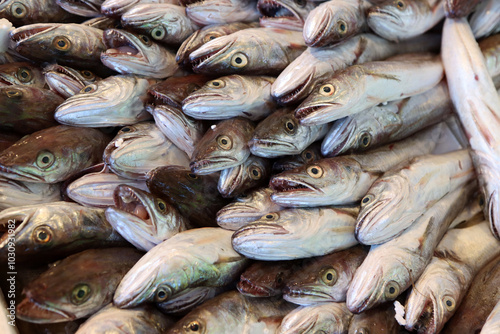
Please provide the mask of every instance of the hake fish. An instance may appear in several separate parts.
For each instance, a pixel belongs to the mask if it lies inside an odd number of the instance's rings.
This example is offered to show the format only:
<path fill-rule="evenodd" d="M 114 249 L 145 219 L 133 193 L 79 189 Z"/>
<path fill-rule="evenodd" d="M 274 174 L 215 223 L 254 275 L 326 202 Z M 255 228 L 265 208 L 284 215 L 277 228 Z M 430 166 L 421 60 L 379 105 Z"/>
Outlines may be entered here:
<path fill-rule="evenodd" d="M 67 12 L 80 16 L 89 17 L 96 17 L 101 16 L 101 6 L 104 0 L 84 0 L 80 1 L 66 0 L 56 0 L 56 3 Z"/>
<path fill-rule="evenodd" d="M 500 32 L 500 2 L 493 0 L 489 0 L 485 1 L 482 1 L 471 16 L 470 21 L 470 25 L 473 33 L 476 38 L 481 38 L 493 34 Z"/>
<path fill-rule="evenodd" d="M 92 84 L 102 79 L 89 70 L 77 70 L 70 67 L 56 64 L 51 64 L 44 68 L 43 72 L 45 79 L 51 90 L 55 91 L 64 98 L 68 98 L 78 93 L 86 86 Z"/>
<path fill-rule="evenodd" d="M 16 181 L 1 177 L 0 178 L 0 211 L 7 208 L 25 205 L 31 205 L 61 201 L 60 184 L 37 183 Z"/>
<path fill-rule="evenodd" d="M 7 19 L 15 26 L 19 26 L 37 23 L 52 22 L 67 22 L 75 19 L 75 16 L 69 13 L 59 6 L 55 1 L 49 0 L 25 0 L 21 1 L 11 0 L 4 0 L 0 5 L 0 17 Z"/>
<path fill-rule="evenodd" d="M 152 3 L 156 4 L 167 3 L 177 5 L 179 2 L 176 0 L 105 0 L 101 6 L 101 13 L 107 16 L 112 17 L 120 17 L 127 11 L 139 4 L 143 4 Z"/>
<path fill-rule="evenodd" d="M 197 1 L 189 4 L 186 8 L 186 13 L 188 17 L 196 23 L 202 26 L 213 24 L 224 24 L 236 22 L 252 22 L 257 20 L 260 15 L 257 9 L 257 0 L 206 0 L 204 1 Z"/>
<path fill-rule="evenodd" d="M 0 86 L 9 85 L 18 85 L 35 86 L 41 88 L 45 88 L 45 82 L 43 76 L 42 71 L 39 67 L 27 62 L 16 62 L 12 63 L 8 63 L 0 65 Z"/>
<path fill-rule="evenodd" d="M 305 21 L 309 14 L 317 5 L 314 1 L 302 0 L 258 0 L 257 5 L 257 9 L 264 16 L 260 18 L 260 25 L 264 27 L 273 28 L 277 28 L 302 31 Z"/>
<path fill-rule="evenodd" d="M 171 77 L 161 81 L 153 85 L 148 88 L 148 93 L 152 95 L 155 99 L 160 100 L 162 105 L 165 104 L 177 108 L 182 108 L 182 101 L 190 94 L 199 89 L 208 81 L 212 79 L 212 76 L 201 75 L 197 74 L 192 74 L 180 77 Z"/>
<path fill-rule="evenodd" d="M 299 262 L 292 261 L 255 262 L 246 269 L 241 275 L 237 287 L 239 292 L 244 295 L 254 297 L 265 297 L 280 296 L 287 282 L 297 270 L 300 267 Z"/>

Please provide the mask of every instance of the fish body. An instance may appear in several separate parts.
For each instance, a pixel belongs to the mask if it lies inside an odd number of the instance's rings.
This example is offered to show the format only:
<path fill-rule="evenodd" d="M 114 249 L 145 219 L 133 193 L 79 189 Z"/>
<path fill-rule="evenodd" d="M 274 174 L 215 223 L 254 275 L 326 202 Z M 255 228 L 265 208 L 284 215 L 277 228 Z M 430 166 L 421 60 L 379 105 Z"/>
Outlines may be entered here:
<path fill-rule="evenodd" d="M 51 64 L 44 68 L 44 72 L 45 80 L 51 89 L 63 97 L 68 98 L 78 93 L 86 86 L 92 84 L 102 79 L 88 70 L 76 70 L 70 67 L 56 64 Z"/>
<path fill-rule="evenodd" d="M 237 287 L 239 292 L 245 295 L 253 297 L 265 297 L 280 296 L 287 282 L 297 270 L 299 267 L 298 263 L 289 261 L 274 262 L 255 262 L 246 269 L 241 275 Z"/>
<path fill-rule="evenodd" d="M 27 62 L 16 62 L 12 63 L 11 62 L 0 65 L 0 86 L 11 85 L 19 85 L 34 86 L 40 88 L 45 88 L 45 83 L 41 69 L 39 67 Z"/>
<path fill-rule="evenodd" d="M 351 320 L 348 333 L 353 334 L 371 333 L 376 334 L 400 334 L 400 327 L 395 318 L 394 306 L 390 302 L 380 306 L 363 312 L 359 314 L 354 314 Z"/>
<path fill-rule="evenodd" d="M 152 95 L 156 99 L 160 100 L 164 104 L 177 108 L 182 108 L 182 102 L 188 95 L 201 88 L 205 83 L 211 79 L 211 76 L 193 74 L 179 77 L 171 77 L 157 83 L 148 88 L 148 93 Z"/>
<path fill-rule="evenodd" d="M 189 18 L 197 24 L 203 26 L 213 24 L 224 24 L 236 22 L 252 22 L 257 20 L 260 15 L 257 9 L 257 0 L 206 0 L 191 3 L 186 8 L 186 13 Z"/>
<path fill-rule="evenodd" d="M 257 8 L 262 15 L 260 19 L 260 25 L 264 27 L 285 29 L 302 31 L 306 18 L 309 14 L 317 5 L 314 1 L 275 0 L 258 0 L 257 4 Z"/>
<path fill-rule="evenodd" d="M 222 170 L 218 183 L 218 189 L 223 197 L 236 197 L 247 193 L 253 189 L 267 184 L 271 171 L 271 162 L 267 159 L 251 155 L 240 165 L 230 168 Z"/>
<path fill-rule="evenodd" d="M 89 17 L 96 17 L 101 16 L 101 6 L 104 0 L 88 0 L 82 1 L 60 0 L 56 0 L 56 3 L 67 12 L 80 16 Z"/>
<path fill-rule="evenodd" d="M 12 207 L 27 205 L 31 205 L 61 201 L 60 184 L 37 183 L 16 181 L 5 178 L 0 178 L 0 210 L 6 209 Z"/>
<path fill-rule="evenodd" d="M 470 21 L 470 25 L 474 35 L 477 38 L 481 38 L 493 34 L 500 32 L 500 4 L 498 1 L 490 0 L 481 2 L 478 7 L 471 16 Z"/>
<path fill-rule="evenodd" d="M 0 6 L 0 17 L 7 19 L 15 26 L 19 26 L 37 23 L 52 22 L 67 22 L 75 19 L 75 17 L 60 7 L 55 1 L 37 0 L 24 0 L 22 1 L 9 0 L 1 2 Z"/>

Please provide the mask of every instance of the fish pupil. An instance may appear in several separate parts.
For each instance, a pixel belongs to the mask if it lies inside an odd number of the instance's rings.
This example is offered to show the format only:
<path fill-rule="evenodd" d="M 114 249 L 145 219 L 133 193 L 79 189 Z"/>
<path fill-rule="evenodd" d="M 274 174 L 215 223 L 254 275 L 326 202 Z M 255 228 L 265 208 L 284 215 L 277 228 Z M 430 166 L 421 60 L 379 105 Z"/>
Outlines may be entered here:
<path fill-rule="evenodd" d="M 212 40 L 216 38 L 215 36 L 210 36 L 209 39 Z"/>
<path fill-rule="evenodd" d="M 273 217 L 273 215 L 266 215 L 267 220 L 268 219 L 272 219 Z"/>
<path fill-rule="evenodd" d="M 160 32 L 162 31 L 157 30 L 155 33 L 156 36 L 159 37 L 160 37 L 162 33 Z"/>
<path fill-rule="evenodd" d="M 86 87 L 84 90 L 84 92 L 89 92 L 93 89 L 90 87 Z"/>
<path fill-rule="evenodd" d="M 343 31 L 345 31 L 346 28 L 345 24 L 341 24 L 340 26 L 340 30 Z"/>
<path fill-rule="evenodd" d="M 450 307 L 452 306 L 452 302 L 449 300 L 447 300 L 446 303 L 447 306 Z"/>
<path fill-rule="evenodd" d="M 21 71 L 21 77 L 26 78 L 28 77 L 28 73 L 23 71 L 22 73 Z"/>
<path fill-rule="evenodd" d="M 187 175 L 191 178 L 196 179 L 196 175 L 192 173 L 190 173 Z"/>
<path fill-rule="evenodd" d="M 39 232 L 38 236 L 39 240 L 43 240 L 42 241 L 46 240 L 48 236 L 46 232 L 42 231 L 40 232 Z"/>
<path fill-rule="evenodd" d="M 240 57 L 236 57 L 238 58 L 235 58 L 235 62 L 238 64 L 241 64 L 243 62 L 241 58 Z"/>
<path fill-rule="evenodd" d="M 60 47 L 64 47 L 66 44 L 63 40 L 59 40 L 57 43 Z"/>
<path fill-rule="evenodd" d="M 19 7 L 18 6 L 15 10 L 17 14 L 22 14 L 23 13 L 23 9 Z"/>
<path fill-rule="evenodd" d="M 122 132 L 129 132 L 130 130 L 130 128 L 126 127 L 122 129 Z"/>
<path fill-rule="evenodd" d="M 158 293 L 158 297 L 161 299 L 165 298 L 166 294 L 165 291 L 161 291 Z"/>
<path fill-rule="evenodd" d="M 159 205 L 160 210 L 165 210 L 165 204 L 160 202 Z"/>
<path fill-rule="evenodd" d="M 290 122 L 287 123 L 287 127 L 289 130 L 293 130 L 294 129 L 294 125 Z"/>
<path fill-rule="evenodd" d="M 313 174 L 318 174 L 319 172 L 320 171 L 316 168 L 312 168 L 311 171 Z"/>
<path fill-rule="evenodd" d="M 213 86 L 218 86 L 221 84 L 218 82 L 213 82 Z"/>
<path fill-rule="evenodd" d="M 221 140 L 222 144 L 226 145 L 227 144 L 227 140 L 225 139 L 223 139 Z"/>
<path fill-rule="evenodd" d="M 50 160 L 49 157 L 46 156 L 42 158 L 42 162 L 45 163 L 49 163 Z"/>
<path fill-rule="evenodd" d="M 195 323 L 194 324 L 190 324 L 190 330 L 194 331 L 198 331 L 199 329 L 199 325 Z"/>
<path fill-rule="evenodd" d="M 389 289 L 389 293 L 392 294 L 396 293 L 395 292 L 395 288 L 394 287 L 390 287 Z"/>
<path fill-rule="evenodd" d="M 333 279 L 333 274 L 329 273 L 328 273 L 326 277 L 328 281 L 334 280 Z"/>
<path fill-rule="evenodd" d="M 79 298 L 83 298 L 85 294 L 85 291 L 81 289 L 81 290 L 78 291 L 77 296 Z"/>
<path fill-rule="evenodd" d="M 258 176 L 259 174 L 259 173 L 255 168 L 252 172 L 254 176 Z"/>
<path fill-rule="evenodd" d="M 369 198 L 367 197 L 366 197 L 361 201 L 365 204 L 369 202 Z"/>
<path fill-rule="evenodd" d="M 312 158 L 312 154 L 308 152 L 309 153 L 305 153 L 307 154 L 305 155 L 307 159 L 311 159 Z"/>
<path fill-rule="evenodd" d="M 323 90 L 325 93 L 330 93 L 331 92 L 331 88 L 329 87 L 324 87 Z"/>
<path fill-rule="evenodd" d="M 368 144 L 368 137 L 364 137 L 363 140 L 363 144 L 366 145 Z"/>

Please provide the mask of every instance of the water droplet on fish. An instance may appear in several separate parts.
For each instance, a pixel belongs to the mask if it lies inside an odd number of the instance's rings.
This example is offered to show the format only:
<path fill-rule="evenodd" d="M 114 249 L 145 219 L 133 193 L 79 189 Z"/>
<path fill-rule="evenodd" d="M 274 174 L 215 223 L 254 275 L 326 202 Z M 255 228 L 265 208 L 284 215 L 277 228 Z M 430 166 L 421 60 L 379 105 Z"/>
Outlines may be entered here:
<path fill-rule="evenodd" d="M 120 139 L 117 139 L 115 143 L 115 147 L 118 148 L 122 145 L 124 141 L 123 138 L 118 138 Z"/>

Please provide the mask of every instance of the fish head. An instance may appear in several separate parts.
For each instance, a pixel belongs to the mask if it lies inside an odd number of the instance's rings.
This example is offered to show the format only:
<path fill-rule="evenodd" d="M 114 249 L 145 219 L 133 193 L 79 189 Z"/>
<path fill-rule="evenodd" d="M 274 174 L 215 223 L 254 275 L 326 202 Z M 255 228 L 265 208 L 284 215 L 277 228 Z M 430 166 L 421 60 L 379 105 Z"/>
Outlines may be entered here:
<path fill-rule="evenodd" d="M 19 85 L 35 86 L 43 88 L 44 84 L 43 75 L 41 70 L 37 67 L 32 64 L 25 62 L 17 62 L 15 63 L 9 63 L 0 65 L 0 86 Z"/>
<path fill-rule="evenodd" d="M 134 6 L 140 2 L 140 0 L 105 0 L 101 6 L 101 11 L 105 16 L 114 17 L 119 17 Z"/>
<path fill-rule="evenodd" d="M 0 0 L 0 16 L 6 19 L 10 22 L 16 26 L 24 25 L 27 22 L 33 21 L 32 17 L 37 15 L 37 12 L 41 9 L 37 8 L 40 4 L 39 2 L 31 0 Z"/>
<path fill-rule="evenodd" d="M 283 319 L 280 326 L 275 333 L 282 334 L 286 333 L 293 334 L 299 334 L 332 333 L 343 332 L 339 329 L 343 326 L 343 320 L 340 312 L 333 312 L 329 307 L 322 308 L 328 304 L 320 303 L 310 307 L 300 307 L 289 313 Z"/>
<path fill-rule="evenodd" d="M 280 295 L 282 290 L 285 286 L 287 280 L 291 274 L 294 266 L 293 262 L 287 261 L 281 263 L 265 262 L 256 262 L 249 267 L 241 274 L 240 281 L 237 285 L 237 289 L 243 294 L 249 296 L 268 297 Z"/>
<path fill-rule="evenodd" d="M 299 154 L 285 157 L 276 160 L 273 164 L 272 168 L 273 174 L 277 174 L 285 171 L 294 169 L 302 166 L 307 163 L 311 163 L 322 158 L 320 147 L 320 142 L 318 141 L 310 145 Z"/>
<path fill-rule="evenodd" d="M 56 3 L 65 10 L 71 13 L 81 16 L 89 17 L 96 16 L 96 17 L 101 15 L 101 6 L 102 0 L 86 0 L 82 1 L 62 0 L 56 0 Z"/>
<path fill-rule="evenodd" d="M 257 3 L 257 9 L 264 16 L 260 18 L 260 26 L 295 30 L 302 30 L 305 19 L 309 13 L 315 6 L 314 2 L 303 0 L 259 0 Z"/>
<path fill-rule="evenodd" d="M 66 98 L 74 95 L 81 91 L 86 86 L 92 84 L 101 79 L 101 78 L 97 76 L 90 70 L 77 70 L 69 67 L 56 64 L 52 64 L 44 67 L 44 73 L 45 79 L 50 88 Z"/>
<path fill-rule="evenodd" d="M 198 286 L 199 287 L 188 288 L 182 291 L 177 294 L 170 300 L 161 303 L 157 303 L 156 306 L 163 312 L 171 314 L 184 314 L 199 305 L 221 293 L 225 291 L 227 287 L 220 287 Z"/>
<path fill-rule="evenodd" d="M 201 88 L 205 83 L 212 78 L 209 76 L 193 74 L 181 77 L 172 77 L 153 85 L 148 88 L 148 93 L 161 100 L 165 104 L 178 108 L 181 108 L 182 101 L 187 97 Z"/>
<path fill-rule="evenodd" d="M 246 192 L 251 189 L 263 184 L 266 183 L 270 173 L 270 162 L 266 159 L 250 155 L 242 164 L 234 167 L 222 170 L 221 173 L 218 184 L 218 189 L 223 197 L 235 197 Z"/>
<path fill-rule="evenodd" d="M 228 35 L 224 28 L 224 25 L 210 25 L 197 30 L 186 39 L 184 41 L 179 48 L 177 52 L 176 59 L 177 63 L 189 67 L 190 63 L 189 57 L 191 53 L 199 48 L 206 43 L 211 41 L 222 36 Z"/>

